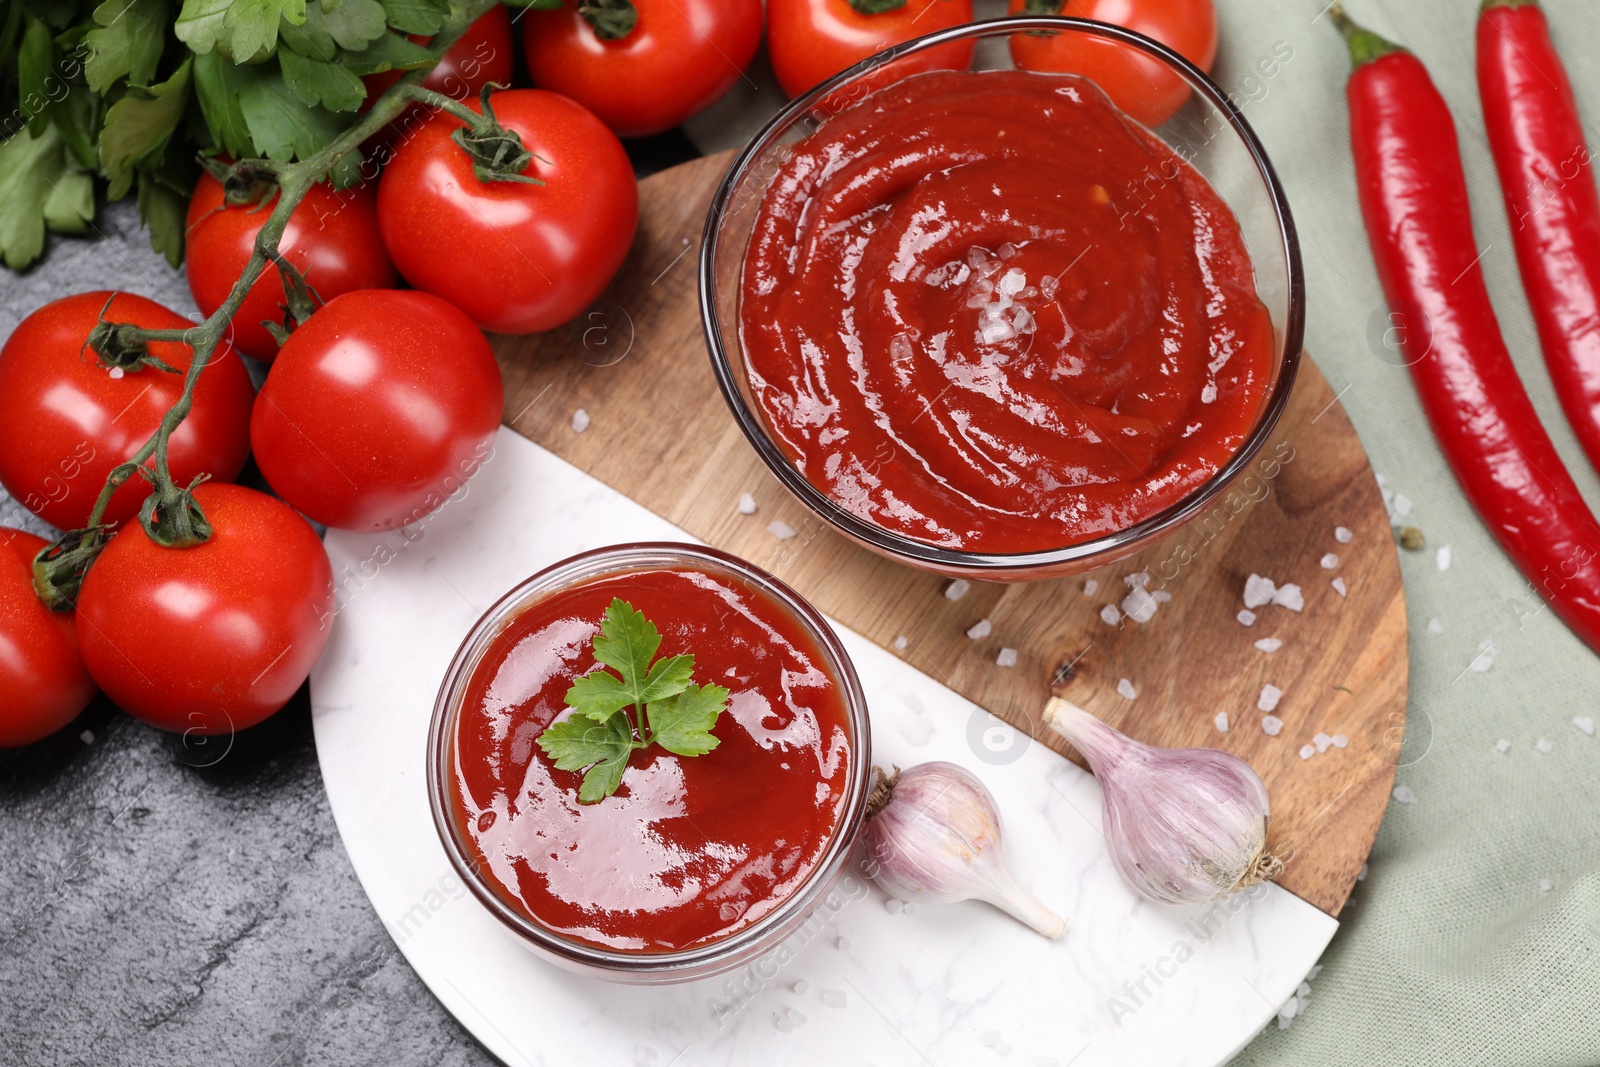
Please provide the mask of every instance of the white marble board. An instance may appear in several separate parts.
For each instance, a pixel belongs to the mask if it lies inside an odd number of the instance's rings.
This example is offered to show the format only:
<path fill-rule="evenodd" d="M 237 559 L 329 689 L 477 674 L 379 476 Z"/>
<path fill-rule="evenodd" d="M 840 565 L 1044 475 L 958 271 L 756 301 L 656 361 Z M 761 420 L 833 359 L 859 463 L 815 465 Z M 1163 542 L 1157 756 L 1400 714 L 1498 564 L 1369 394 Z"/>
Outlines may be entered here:
<path fill-rule="evenodd" d="M 609 543 L 691 539 L 684 532 L 504 427 L 492 456 L 461 495 L 403 534 L 329 533 L 327 543 L 340 593 L 334 631 L 312 679 L 315 738 L 331 807 L 353 865 L 376 910 L 414 969 L 468 1030 L 506 1064 L 698 1067 L 702 1065 L 1026 1065 L 1030 1067 L 1212 1066 L 1226 1061 L 1276 1014 L 1320 955 L 1338 923 L 1273 885 L 1210 909 L 1171 909 L 1142 902 L 1122 885 L 1103 850 L 1098 786 L 1091 776 L 863 638 L 835 625 L 858 668 L 871 708 L 874 761 L 905 766 L 938 758 L 965 765 L 980 777 L 998 799 L 1017 877 L 1070 922 L 1062 941 L 1048 942 L 985 904 L 901 906 L 855 874 L 841 884 L 823 932 L 723 977 L 672 987 L 626 987 L 569 975 L 528 953 L 458 882 L 434 833 L 425 787 L 425 742 L 435 693 L 453 652 L 482 611 L 519 580 L 567 555 Z"/>

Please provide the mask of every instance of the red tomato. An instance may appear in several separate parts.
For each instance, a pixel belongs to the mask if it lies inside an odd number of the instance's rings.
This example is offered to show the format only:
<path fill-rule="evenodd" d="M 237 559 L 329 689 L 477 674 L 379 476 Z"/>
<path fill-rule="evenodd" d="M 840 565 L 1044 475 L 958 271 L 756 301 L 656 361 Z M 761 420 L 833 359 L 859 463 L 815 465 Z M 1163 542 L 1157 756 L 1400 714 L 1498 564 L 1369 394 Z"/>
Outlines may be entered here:
<path fill-rule="evenodd" d="M 19 530 L 0 527 L 0 748 L 15 748 L 41 740 L 68 724 L 91 701 L 96 689 L 79 654 L 72 613 L 50 611 L 36 595 L 32 582 L 32 558 L 49 543 L 43 539 Z"/>
<path fill-rule="evenodd" d="M 509 85 L 514 73 L 511 17 L 504 5 L 497 5 L 473 22 L 440 59 L 424 80 L 424 87 L 459 100 L 477 96 L 483 87 L 490 83 Z M 374 100 L 403 76 L 404 71 L 386 71 L 362 77 L 368 94 L 360 109 L 368 111 Z M 416 43 L 425 45 L 431 38 L 413 33 L 409 39 Z"/>
<path fill-rule="evenodd" d="M 450 138 L 461 122 L 448 114 L 436 115 L 400 146 L 380 178 L 377 216 L 388 251 L 407 281 L 456 305 L 484 329 L 504 333 L 531 333 L 550 329 L 571 320 L 600 294 L 620 266 L 632 242 L 638 219 L 638 194 L 630 163 L 617 137 L 580 104 L 541 89 L 496 92 L 491 105 L 502 125 L 518 134 L 536 158 L 523 172 L 545 184 L 477 180 L 470 156 Z"/>
<path fill-rule="evenodd" d="M 398 279 L 385 252 L 375 218 L 374 194 L 366 187 L 337 191 L 324 184 L 313 186 L 292 214 L 279 248 L 285 259 L 303 273 L 315 299 L 326 301 L 351 290 L 394 287 Z M 264 205 L 225 205 L 223 183 L 203 171 L 193 191 L 187 214 L 187 278 L 198 308 L 208 316 L 224 303 L 251 256 L 258 231 L 267 218 L 275 193 Z M 241 352 L 268 361 L 277 353 L 277 343 L 260 322 L 283 323 L 285 295 L 280 271 L 269 267 L 252 287 L 232 321 L 232 342 Z"/>
<path fill-rule="evenodd" d="M 767 50 L 781 88 L 790 97 L 798 96 L 856 63 L 891 46 L 925 34 L 971 22 L 973 17 L 971 0 L 909 0 L 897 9 L 864 15 L 848 0 L 768 0 Z M 883 68 L 894 73 L 874 79 L 873 89 L 899 77 L 940 69 L 966 70 L 971 61 L 973 41 L 948 44 Z"/>
<path fill-rule="evenodd" d="M 1136 49 L 1074 32 L 1049 36 L 1014 35 L 1009 38 L 1012 57 L 1018 67 L 1034 71 L 1082 74 L 1096 82 L 1125 113 L 1152 129 L 1169 119 L 1187 100 L 1191 89 L 1186 81 L 1163 64 Z M 1209 73 L 1218 46 L 1218 23 L 1213 0 L 1065 0 L 1059 14 L 1119 24 L 1161 42 Z M 1010 0 L 1010 14 L 1023 12 L 1026 0 Z"/>
<path fill-rule="evenodd" d="M 258 396 L 251 422 L 252 447 L 262 473 L 279 496 L 317 522 L 346 529 L 381 529 L 407 525 L 434 510 L 475 472 L 489 451 L 502 416 L 503 390 L 499 368 L 482 333 L 460 310 L 440 298 L 424 292 L 372 290 L 346 294 L 330 302 L 289 338 Z"/>
<path fill-rule="evenodd" d="M 83 580 L 77 603 L 77 637 L 90 675 L 116 704 L 139 719 L 165 730 L 210 736 L 254 726 L 282 707 L 302 684 L 328 638 L 333 606 L 331 566 L 314 529 L 283 502 L 253 489 L 207 482 L 193 492 L 214 531 L 208 542 L 189 548 L 165 548 L 150 540 L 139 525 L 131 525 L 114 535 Z"/>
<path fill-rule="evenodd" d="M 129 372 L 106 367 L 85 344 L 111 293 L 100 291 L 69 296 L 46 305 L 22 320 L 0 351 L 0 483 L 29 510 L 58 528 L 83 527 L 111 469 L 131 457 L 155 432 L 163 415 L 182 395 L 182 374 L 146 367 Z M 242 361 L 224 341 L 200 377 L 191 412 L 170 438 L 169 464 L 175 480 L 184 485 L 203 472 L 223 481 L 236 478 L 248 455 L 248 419 L 254 391 Z M 184 329 L 194 324 L 151 300 L 118 292 L 105 314 L 106 320 L 156 329 Z M 136 476 L 117 490 L 103 519 L 116 524 L 136 514 L 150 487 Z M 151 355 L 182 372 L 190 366 L 191 349 L 175 342 L 151 344 Z"/>
<path fill-rule="evenodd" d="M 581 0 L 567 0 L 559 10 L 529 10 L 523 17 L 523 43 L 533 81 L 540 87 L 566 95 L 589 109 L 621 137 L 634 137 L 668 130 L 715 102 L 740 78 L 760 45 L 762 20 L 761 0 L 633 0 L 638 22 L 621 39 L 603 40 L 579 10 Z"/>

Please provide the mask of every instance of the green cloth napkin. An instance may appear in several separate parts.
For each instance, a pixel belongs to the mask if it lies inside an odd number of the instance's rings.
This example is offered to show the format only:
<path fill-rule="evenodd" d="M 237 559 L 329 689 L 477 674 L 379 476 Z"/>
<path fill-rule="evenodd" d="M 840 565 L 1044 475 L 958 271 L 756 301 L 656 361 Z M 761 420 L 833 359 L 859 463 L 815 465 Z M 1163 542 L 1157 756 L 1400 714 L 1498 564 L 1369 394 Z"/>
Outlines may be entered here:
<path fill-rule="evenodd" d="M 1395 791 L 1372 854 L 1308 997 L 1286 1028 L 1270 1026 L 1234 1061 L 1240 1065 L 1508 1064 L 1593 1066 L 1600 1062 L 1600 735 L 1600 661 L 1536 597 L 1470 509 L 1432 437 L 1406 372 L 1382 348 L 1385 306 L 1359 215 L 1348 136 L 1347 53 L 1318 0 L 1218 0 L 1223 41 L 1215 73 L 1242 101 L 1288 190 L 1308 272 L 1308 349 L 1340 393 L 1375 467 L 1428 542 L 1421 552 L 1401 552 L 1411 633 L 1409 724 Z M 1600 511 L 1600 482 L 1574 440 L 1552 390 L 1523 293 L 1483 123 L 1474 74 L 1476 4 L 1470 0 L 1346 0 L 1350 16 L 1412 49 L 1427 66 L 1454 113 L 1471 192 L 1482 263 L 1507 342 L 1541 416 L 1591 506 Z M 1600 131 L 1600 7 L 1591 0 L 1546 0 L 1545 8 L 1590 129 Z M 1281 41 L 1294 56 L 1268 81 L 1255 68 Z"/>

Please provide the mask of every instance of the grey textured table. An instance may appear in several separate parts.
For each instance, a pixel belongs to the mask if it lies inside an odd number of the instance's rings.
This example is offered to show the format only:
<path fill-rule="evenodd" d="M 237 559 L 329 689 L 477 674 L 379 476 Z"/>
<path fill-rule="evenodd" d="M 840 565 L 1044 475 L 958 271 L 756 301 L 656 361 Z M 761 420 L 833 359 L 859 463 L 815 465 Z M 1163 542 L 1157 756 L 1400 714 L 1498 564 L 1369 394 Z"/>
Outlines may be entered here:
<path fill-rule="evenodd" d="M 39 1067 L 73 1064 L 316 1065 L 463 1065 L 495 1062 L 431 995 L 402 957 L 356 881 L 328 807 L 313 743 L 306 688 L 267 723 L 227 741 L 189 741 L 148 728 L 99 699 L 68 729 L 37 745 L 0 756 L 0 1066 Z M 91 289 L 122 289 L 150 297 L 187 315 L 195 310 L 183 278 L 150 250 L 130 201 L 102 211 L 94 239 L 54 240 L 44 261 L 20 276 L 0 268 L 0 339 L 28 313 L 52 299 Z M 641 174 L 696 154 L 681 135 L 670 134 L 629 145 Z M 0 524 L 50 532 L 0 491 Z"/>

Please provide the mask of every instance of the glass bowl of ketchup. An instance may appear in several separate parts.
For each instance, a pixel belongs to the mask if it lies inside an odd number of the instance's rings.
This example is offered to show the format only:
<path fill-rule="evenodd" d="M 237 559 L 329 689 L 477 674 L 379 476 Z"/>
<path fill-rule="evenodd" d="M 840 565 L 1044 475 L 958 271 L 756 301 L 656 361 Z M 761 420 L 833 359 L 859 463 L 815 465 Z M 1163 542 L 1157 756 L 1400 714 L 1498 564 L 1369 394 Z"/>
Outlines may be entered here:
<path fill-rule="evenodd" d="M 430 731 L 427 775 L 434 823 L 452 865 L 479 901 L 533 952 L 567 969 L 621 982 L 653 985 L 708 977 L 747 963 L 806 926 L 819 906 L 842 907 L 847 860 L 866 813 L 871 738 L 865 701 L 849 657 L 826 621 L 790 588 L 758 568 L 715 549 L 668 542 L 600 548 L 555 564 L 517 585 L 483 615 L 459 647 L 438 694 Z M 571 717 L 564 698 L 576 679 L 601 668 L 591 645 L 612 600 L 623 600 L 660 631 L 656 658 L 693 654 L 693 683 L 726 687 L 729 701 L 712 728 L 716 747 L 690 758 L 653 745 L 629 753 L 616 792 L 592 802 L 578 800 L 584 771 L 561 770 L 535 741 L 554 722 Z"/>
<path fill-rule="evenodd" d="M 1159 43 L 1112 24 L 1042 15 L 985 21 L 931 34 L 873 57 L 790 102 L 735 159 L 710 206 L 698 280 L 703 323 L 720 389 L 746 437 L 785 488 L 847 537 L 888 557 L 955 577 L 1026 581 L 1081 572 L 1128 556 L 1197 518 L 1254 465 L 1271 478 L 1278 460 L 1262 451 L 1288 401 L 1304 338 L 1304 284 L 1297 239 L 1281 183 L 1233 98 L 1194 65 Z M 1187 86 L 1187 102 L 1153 131 L 1128 116 L 1089 77 L 1013 70 L 1012 58 L 1054 38 L 1081 55 L 1112 48 L 1150 75 Z"/>

